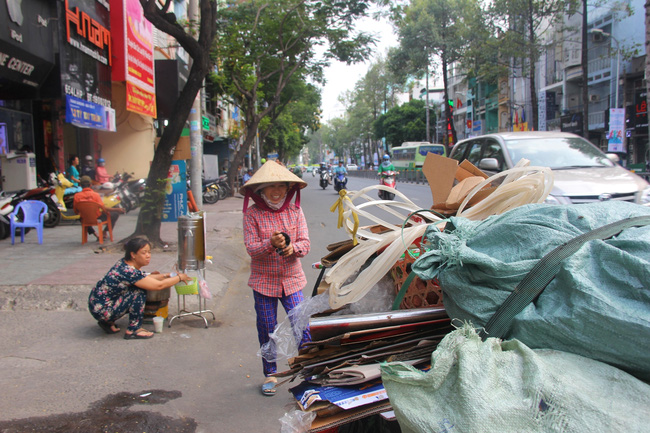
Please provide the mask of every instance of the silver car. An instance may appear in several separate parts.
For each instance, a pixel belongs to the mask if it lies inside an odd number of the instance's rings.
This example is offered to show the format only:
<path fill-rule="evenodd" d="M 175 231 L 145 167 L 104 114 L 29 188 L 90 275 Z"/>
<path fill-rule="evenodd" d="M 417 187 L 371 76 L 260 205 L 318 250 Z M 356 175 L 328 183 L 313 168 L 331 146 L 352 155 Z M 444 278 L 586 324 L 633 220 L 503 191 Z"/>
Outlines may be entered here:
<path fill-rule="evenodd" d="M 511 168 L 522 158 L 530 160 L 530 166 L 542 166 L 552 168 L 554 176 L 554 186 L 546 202 L 554 204 L 574 204 L 610 200 L 629 201 L 650 207 L 650 184 L 640 177 L 612 161 L 618 159 L 617 155 L 604 153 L 588 141 L 574 134 L 558 132 L 506 132 L 485 135 L 459 141 L 452 149 L 450 157 L 460 162 L 466 159 L 489 175 Z"/>

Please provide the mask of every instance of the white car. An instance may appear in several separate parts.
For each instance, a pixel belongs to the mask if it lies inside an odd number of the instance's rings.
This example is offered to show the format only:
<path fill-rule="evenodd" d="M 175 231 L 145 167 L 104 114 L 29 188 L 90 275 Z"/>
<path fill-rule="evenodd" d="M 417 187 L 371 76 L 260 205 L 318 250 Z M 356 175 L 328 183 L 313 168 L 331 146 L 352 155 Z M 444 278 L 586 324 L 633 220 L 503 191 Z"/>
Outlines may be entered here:
<path fill-rule="evenodd" d="M 347 170 L 350 171 L 354 170 L 358 170 L 358 166 L 355 164 L 347 164 L 346 167 Z"/>
<path fill-rule="evenodd" d="M 466 159 L 490 176 L 512 167 L 522 158 L 530 160 L 530 166 L 542 166 L 551 168 L 554 175 L 554 186 L 546 202 L 553 204 L 576 204 L 610 200 L 627 201 L 650 206 L 650 183 L 612 161 L 619 159 L 613 154 L 605 154 L 590 142 L 575 134 L 559 132 L 505 132 L 480 136 L 459 141 L 452 149 L 449 157 L 460 162 Z"/>

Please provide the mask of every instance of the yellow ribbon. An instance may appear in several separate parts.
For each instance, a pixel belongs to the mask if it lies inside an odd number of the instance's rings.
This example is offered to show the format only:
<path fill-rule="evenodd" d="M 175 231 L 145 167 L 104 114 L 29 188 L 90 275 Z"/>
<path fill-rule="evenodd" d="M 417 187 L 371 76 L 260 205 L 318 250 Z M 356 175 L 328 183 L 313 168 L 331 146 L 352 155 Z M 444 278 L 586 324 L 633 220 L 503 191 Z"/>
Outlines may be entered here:
<path fill-rule="evenodd" d="M 339 191 L 339 197 L 335 203 L 331 206 L 330 211 L 334 213 L 338 207 L 338 217 L 337 228 L 341 228 L 343 226 L 344 218 L 344 201 L 348 201 L 351 205 L 352 203 L 351 199 L 347 196 L 347 192 L 344 188 Z M 358 242 L 356 234 L 359 226 L 359 221 L 357 213 L 354 211 L 352 211 L 352 216 L 354 220 L 353 233 L 352 231 L 353 239 L 353 245 L 357 245 Z"/>

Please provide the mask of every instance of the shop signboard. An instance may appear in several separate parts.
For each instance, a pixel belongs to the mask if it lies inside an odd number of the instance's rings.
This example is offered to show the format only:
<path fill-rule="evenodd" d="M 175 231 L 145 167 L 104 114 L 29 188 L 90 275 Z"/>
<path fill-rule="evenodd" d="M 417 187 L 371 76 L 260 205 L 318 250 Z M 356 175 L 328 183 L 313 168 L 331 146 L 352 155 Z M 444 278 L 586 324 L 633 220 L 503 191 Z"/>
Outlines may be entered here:
<path fill-rule="evenodd" d="M 152 117 L 157 117 L 156 107 L 153 32 L 152 24 L 145 17 L 139 0 L 119 0 L 111 2 L 111 29 L 114 42 L 114 60 L 112 80 L 126 83 L 126 109 L 138 113 Z"/>
<path fill-rule="evenodd" d="M 50 19 L 56 12 L 56 6 L 49 0 L 35 0 L 28 2 L 15 1 L 6 1 L 6 6 L 0 6 L 4 11 L 0 13 L 0 78 L 32 88 L 38 88 L 44 81 L 55 63 L 53 43 L 52 44 L 55 22 Z M 9 86 L 7 90 L 17 90 Z"/>
<path fill-rule="evenodd" d="M 574 113 L 561 117 L 561 132 L 568 132 L 580 135 L 582 135 L 583 131 L 583 121 L 581 113 Z"/>
<path fill-rule="evenodd" d="M 67 0 L 59 3 L 61 83 L 66 102 L 71 101 L 75 106 L 65 108 L 72 116 L 66 115 L 66 120 L 78 126 L 104 129 L 97 125 L 115 125 L 110 119 L 97 120 L 93 116 L 100 115 L 107 116 L 111 111 L 111 71 L 112 53 L 109 6 L 107 1 L 89 0 Z M 84 118 L 84 122 L 74 123 Z"/>
<path fill-rule="evenodd" d="M 186 162 L 183 160 L 173 160 L 169 170 L 166 186 L 166 192 L 165 201 L 163 206 L 162 219 L 163 222 L 176 222 L 181 215 L 187 214 L 187 192 L 186 169 Z"/>
<path fill-rule="evenodd" d="M 79 127 L 96 129 L 108 131 L 116 131 L 115 118 L 115 113 L 114 109 L 106 107 L 76 98 L 66 94 L 66 122 L 67 122 Z"/>

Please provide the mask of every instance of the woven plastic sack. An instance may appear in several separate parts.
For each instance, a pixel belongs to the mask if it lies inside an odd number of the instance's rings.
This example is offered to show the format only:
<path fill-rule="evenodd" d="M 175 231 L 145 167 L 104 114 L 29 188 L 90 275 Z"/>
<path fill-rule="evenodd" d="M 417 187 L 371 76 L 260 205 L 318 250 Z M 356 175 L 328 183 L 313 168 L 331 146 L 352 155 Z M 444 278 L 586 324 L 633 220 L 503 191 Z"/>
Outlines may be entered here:
<path fill-rule="evenodd" d="M 650 386 L 628 374 L 609 365 L 570 353 L 550 350 L 533 350 L 516 340 L 505 341 L 489 337 L 484 343 L 469 325 L 446 335 L 432 355 L 432 370 L 424 372 L 402 363 L 381 364 L 382 380 L 403 433 L 466 432 L 470 433 L 601 432 L 647 432 L 650 413 Z"/>
<path fill-rule="evenodd" d="M 532 348 L 547 348 L 570 352 L 614 365 L 646 381 L 650 380 L 650 310 L 650 226 L 627 229 L 610 239 L 589 241 L 574 254 L 563 261 L 556 276 L 541 294 L 513 319 L 509 332 L 503 338 L 515 338 Z M 445 307 L 450 317 L 483 326 L 537 262 L 555 248 L 584 233 L 628 217 L 650 215 L 650 209 L 639 205 L 612 201 L 599 203 L 568 206 L 527 205 L 481 221 L 472 221 L 462 218 L 451 218 L 453 229 L 445 233 L 429 228 L 425 234 L 431 248 L 412 265 L 413 271 L 424 280 L 438 278 L 443 291 Z"/>

